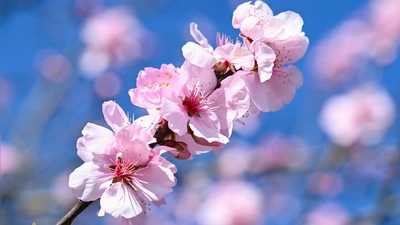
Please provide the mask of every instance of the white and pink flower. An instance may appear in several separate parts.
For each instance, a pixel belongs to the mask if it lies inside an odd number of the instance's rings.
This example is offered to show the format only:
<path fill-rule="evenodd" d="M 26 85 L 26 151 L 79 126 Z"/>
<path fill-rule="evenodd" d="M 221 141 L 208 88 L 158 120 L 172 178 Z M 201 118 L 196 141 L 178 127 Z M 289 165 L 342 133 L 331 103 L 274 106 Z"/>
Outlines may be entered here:
<path fill-rule="evenodd" d="M 323 107 L 320 116 L 320 126 L 335 144 L 347 147 L 357 143 L 368 145 L 379 142 L 393 121 L 395 116 L 395 104 L 386 91 L 380 88 L 375 84 L 367 84 L 351 91 L 351 92 L 335 96 L 327 100 Z"/>
<path fill-rule="evenodd" d="M 250 71 L 241 71 L 238 75 L 242 76 L 248 87 L 253 102 L 260 110 L 265 112 L 278 110 L 293 99 L 296 89 L 302 85 L 302 73 L 294 66 L 284 66 L 298 60 L 304 55 L 307 49 L 309 41 L 302 30 L 303 20 L 299 15 L 293 12 L 284 12 L 274 16 L 272 10 L 263 1 L 255 1 L 254 6 L 249 2 L 241 4 L 234 12 L 232 23 L 233 27 L 240 29 L 241 35 L 249 49 L 252 53 L 256 62 L 256 66 Z"/>
<path fill-rule="evenodd" d="M 254 66 L 254 57 L 250 51 L 238 41 L 233 45 L 232 40 L 224 35 L 217 36 L 218 47 L 214 50 L 207 40 L 203 35 L 197 28 L 197 24 L 191 22 L 190 27 L 190 32 L 192 36 L 198 44 L 191 42 L 186 43 L 182 48 L 183 54 L 186 60 L 195 65 L 199 67 L 212 68 L 216 69 L 218 72 L 225 73 L 226 71 L 231 65 L 235 67 L 235 70 L 242 69 L 247 71 L 251 70 Z"/>
<path fill-rule="evenodd" d="M 70 177 L 69 184 L 76 196 L 83 201 L 93 201 L 100 198 L 101 209 L 97 215 L 111 214 L 114 217 L 129 220 L 137 220 L 133 217 L 140 216 L 146 209 L 146 202 L 152 202 L 157 205 L 165 203 L 164 196 L 172 192 L 172 188 L 175 184 L 176 180 L 173 174 L 176 172 L 176 167 L 172 164 L 160 156 L 160 153 L 168 151 L 168 147 L 159 146 L 153 149 L 148 146 L 153 138 L 145 129 L 140 126 L 133 124 L 125 124 L 126 118 L 119 106 L 112 102 L 105 102 L 103 106 L 104 115 L 108 124 L 114 129 L 114 133 L 105 128 L 95 125 L 88 124 L 84 129 L 83 136 L 79 139 L 77 144 L 78 154 L 85 163 L 71 173 Z"/>

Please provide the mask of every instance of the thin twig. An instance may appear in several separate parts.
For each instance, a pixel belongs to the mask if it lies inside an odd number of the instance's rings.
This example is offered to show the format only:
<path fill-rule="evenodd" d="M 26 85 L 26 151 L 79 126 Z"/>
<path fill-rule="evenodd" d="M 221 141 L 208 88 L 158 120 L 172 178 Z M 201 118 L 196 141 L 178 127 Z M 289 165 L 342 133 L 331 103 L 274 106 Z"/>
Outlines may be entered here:
<path fill-rule="evenodd" d="M 74 219 L 90 205 L 94 201 L 86 202 L 82 201 L 78 199 L 77 203 L 74 206 L 56 225 L 71 225 Z"/>

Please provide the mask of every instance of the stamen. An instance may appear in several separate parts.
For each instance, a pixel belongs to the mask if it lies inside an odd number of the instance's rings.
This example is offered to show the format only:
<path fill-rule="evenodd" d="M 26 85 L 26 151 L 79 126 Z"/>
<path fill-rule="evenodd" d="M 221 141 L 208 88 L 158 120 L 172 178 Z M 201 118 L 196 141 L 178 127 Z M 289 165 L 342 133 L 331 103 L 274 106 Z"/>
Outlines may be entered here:
<path fill-rule="evenodd" d="M 284 83 L 288 82 L 290 79 L 289 75 L 291 75 L 287 73 L 277 69 L 273 69 L 273 73 L 272 78 L 275 80 L 279 82 Z"/>
<path fill-rule="evenodd" d="M 190 92 L 190 96 L 188 97 L 186 96 L 182 101 L 183 107 L 184 105 L 189 117 L 191 117 L 196 116 L 200 118 L 200 113 L 208 111 L 214 111 L 220 107 L 218 106 L 210 106 L 216 101 L 208 99 L 208 96 L 204 96 L 202 92 L 201 91 L 199 81 L 198 81 L 195 86 Z"/>

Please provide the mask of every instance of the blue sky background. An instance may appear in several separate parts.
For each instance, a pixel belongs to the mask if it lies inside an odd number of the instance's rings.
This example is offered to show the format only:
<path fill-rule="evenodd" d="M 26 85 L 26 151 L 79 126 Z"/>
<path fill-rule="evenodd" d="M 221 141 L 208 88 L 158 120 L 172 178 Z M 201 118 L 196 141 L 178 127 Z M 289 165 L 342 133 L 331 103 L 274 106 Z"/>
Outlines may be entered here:
<path fill-rule="evenodd" d="M 18 199 L 21 190 L 50 187 L 52 179 L 62 171 L 71 171 L 82 163 L 76 154 L 75 142 L 86 122 L 95 122 L 104 125 L 101 109 L 102 102 L 109 99 L 102 99 L 94 94 L 92 80 L 82 77 L 77 67 L 77 60 L 84 47 L 78 35 L 85 20 L 74 12 L 74 0 L 2 0 L 0 4 L 0 76 L 13 87 L 12 98 L 5 108 L 1 108 L 1 141 L 27 150 L 23 157 L 31 158 L 35 165 L 23 180 L 16 181 L 16 177 L 6 178 L 10 182 L 15 182 L 16 191 L 11 193 L 12 199 Z M 220 31 L 234 38 L 239 34 L 231 25 L 232 12 L 238 4 L 245 1 L 235 0 L 175 0 L 117 1 L 103 1 L 104 8 L 122 5 L 131 9 L 147 29 L 153 33 L 157 41 L 155 53 L 149 58 L 133 62 L 123 67 L 109 69 L 119 75 L 123 81 L 121 90 L 114 99 L 127 111 L 138 116 L 144 115 L 144 111 L 131 105 L 127 91 L 135 85 L 137 73 L 145 67 L 159 68 L 162 63 L 171 63 L 179 67 L 184 61 L 180 48 L 191 39 L 189 32 L 189 22 L 196 22 L 211 44 L 215 47 L 215 34 Z M 325 99 L 333 94 L 346 90 L 350 86 L 343 86 L 336 89 L 322 89 L 309 68 L 310 58 L 306 52 L 304 58 L 295 63 L 304 74 L 304 84 L 298 91 L 293 101 L 278 112 L 259 114 L 262 124 L 258 135 L 246 137 L 234 133 L 234 138 L 239 138 L 241 142 L 252 143 L 259 142 L 265 133 L 278 133 L 301 136 L 311 148 L 323 151 L 329 144 L 327 137 L 322 133 L 317 123 L 318 114 Z M 288 10 L 298 12 L 304 19 L 304 31 L 310 40 L 309 51 L 334 28 L 350 16 L 357 14 L 368 1 L 360 0 L 325 0 L 265 0 L 276 14 Z M 72 81 L 61 84 L 50 84 L 44 80 L 35 67 L 35 55 L 43 49 L 52 49 L 68 58 L 72 66 Z M 400 61 L 398 59 L 383 69 L 372 65 L 366 68 L 375 72 L 378 76 L 371 79 L 378 81 L 384 86 L 395 101 L 399 112 L 398 96 L 400 95 L 399 81 Z M 30 224 L 31 220 L 48 221 L 43 219 L 46 215 L 35 216 L 23 214 L 18 205 L 22 201 L 2 199 L 2 213 L 10 224 Z M 336 200 L 341 201 L 351 211 L 356 211 L 361 206 L 375 203 L 375 199 L 354 195 L 357 190 L 347 189 Z M 398 144 L 399 122 L 397 118 L 383 142 L 390 144 Z M 195 158 L 198 162 L 211 160 L 219 156 L 212 153 Z M 276 221 L 263 222 L 268 225 L 293 224 L 293 221 Z M 191 166 L 190 162 L 178 162 L 178 167 L 186 168 Z M 88 221 L 100 221 L 93 212 Z M 375 195 L 377 190 L 372 185 L 371 190 L 366 192 Z M 36 116 L 44 112 L 39 109 L 47 109 L 48 115 Z M 362 185 L 371 185 L 373 181 L 368 180 Z M 52 214 L 55 218 L 63 212 L 56 212 Z M 386 224 L 397 224 L 390 220 Z M 17 218 L 11 215 L 22 215 Z"/>

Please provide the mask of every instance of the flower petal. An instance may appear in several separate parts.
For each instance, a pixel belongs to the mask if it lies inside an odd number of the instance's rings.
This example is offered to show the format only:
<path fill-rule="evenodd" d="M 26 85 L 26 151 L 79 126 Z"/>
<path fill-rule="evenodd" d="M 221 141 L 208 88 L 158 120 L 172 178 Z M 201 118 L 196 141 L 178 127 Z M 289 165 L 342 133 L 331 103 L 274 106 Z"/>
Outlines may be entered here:
<path fill-rule="evenodd" d="M 261 82 L 265 82 L 265 81 L 270 79 L 272 75 L 272 70 L 274 66 L 274 62 L 276 58 L 275 51 L 274 53 L 273 49 L 266 44 L 260 41 L 255 41 L 257 42 L 253 42 L 255 53 L 255 60 L 257 61 L 259 77 Z"/>
<path fill-rule="evenodd" d="M 136 188 L 140 189 L 141 193 L 146 200 L 151 201 L 158 201 L 165 197 L 168 194 L 172 192 L 172 187 L 176 185 L 176 180 L 173 173 L 169 168 L 163 167 L 158 162 L 151 162 L 148 167 L 136 171 L 135 176 L 137 178 L 132 181 Z"/>
<path fill-rule="evenodd" d="M 118 182 L 113 184 L 106 189 L 100 200 L 100 206 L 106 213 L 110 214 L 114 217 L 118 218 L 119 217 L 131 218 L 136 216 L 143 212 L 143 206 L 142 200 L 136 193 L 133 189 L 126 185 L 121 182 Z"/>
<path fill-rule="evenodd" d="M 112 128 L 115 133 L 119 131 L 122 126 L 126 125 L 131 123 L 121 107 L 116 103 L 113 101 L 108 101 L 103 103 L 102 108 L 102 112 L 103 110 L 104 117 L 108 125 Z"/>
<path fill-rule="evenodd" d="M 302 75 L 300 71 L 295 67 L 290 65 L 291 66 L 274 70 L 274 74 L 271 79 L 261 83 L 257 75 L 248 75 L 243 77 L 246 83 L 250 93 L 251 98 L 255 104 L 261 111 L 265 112 L 274 111 L 278 110 L 282 108 L 284 104 L 288 104 L 293 98 L 297 88 L 302 85 Z M 278 76 L 278 74 L 282 74 L 282 76 Z"/>
<path fill-rule="evenodd" d="M 171 130 L 181 136 L 187 132 L 187 125 L 189 118 L 189 116 L 184 111 L 177 103 L 165 98 L 164 97 L 161 109 L 161 114 L 164 119 L 168 121 L 168 125 Z"/>
<path fill-rule="evenodd" d="M 91 162 L 86 162 L 76 169 L 70 174 L 69 181 L 69 186 L 72 190 L 76 197 L 84 201 L 92 201 L 96 200 L 101 197 L 106 188 L 111 184 L 112 178 L 108 171 L 101 168 Z"/>
<path fill-rule="evenodd" d="M 192 22 L 190 25 L 190 33 L 193 38 L 200 44 L 200 46 L 208 50 L 209 51 L 213 51 L 213 50 L 212 46 L 208 43 L 208 41 L 201 32 L 197 29 L 198 25 L 197 24 Z"/>
<path fill-rule="evenodd" d="M 213 121 L 212 120 L 208 120 L 205 118 L 192 117 L 189 123 L 189 126 L 193 132 L 195 136 L 200 137 L 206 139 L 209 143 L 214 142 L 218 142 L 223 143 L 225 144 L 229 142 L 228 138 L 221 134 L 215 126 Z"/>
<path fill-rule="evenodd" d="M 76 146 L 77 148 L 77 153 L 80 158 L 85 162 L 90 162 L 92 160 L 93 156 L 92 151 L 87 148 L 86 147 L 83 143 L 85 138 L 81 137 L 79 138 L 78 138 Z"/>
<path fill-rule="evenodd" d="M 82 132 L 83 136 L 82 143 L 87 149 L 95 153 L 100 154 L 111 154 L 115 149 L 115 138 L 113 133 L 109 130 L 101 126 L 91 123 L 87 123 Z"/>
<path fill-rule="evenodd" d="M 142 140 L 138 139 L 135 137 L 133 137 L 133 133 L 129 130 L 129 127 L 125 127 L 119 131 L 116 136 L 116 140 L 118 148 L 118 151 L 122 152 L 123 156 L 124 159 L 127 160 L 132 163 L 139 163 L 139 165 L 142 165 L 148 162 L 149 157 L 150 153 L 150 148 L 147 143 L 143 142 Z"/>
<path fill-rule="evenodd" d="M 210 68 L 214 66 L 218 61 L 218 59 L 205 49 L 199 45 L 192 42 L 187 42 L 182 48 L 182 52 L 186 60 L 195 65 L 201 67 L 205 67 Z"/>
<path fill-rule="evenodd" d="M 309 43 L 309 41 L 307 37 L 303 35 L 299 35 L 295 36 L 292 36 L 285 40 L 280 41 L 280 40 L 274 42 L 273 47 L 274 51 L 276 54 L 276 61 L 280 62 L 282 65 L 288 63 L 292 63 L 298 60 L 302 57 L 303 57 L 308 47 Z"/>

